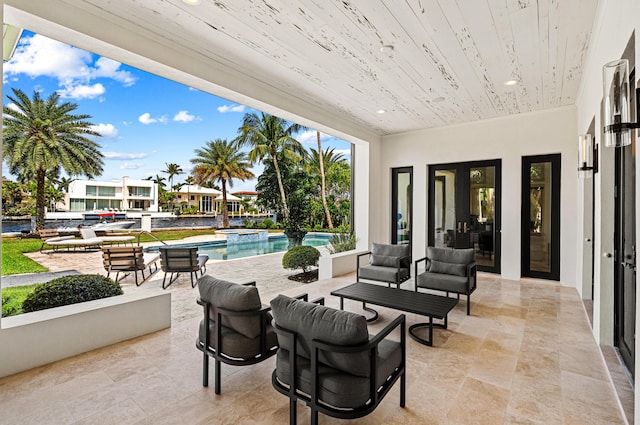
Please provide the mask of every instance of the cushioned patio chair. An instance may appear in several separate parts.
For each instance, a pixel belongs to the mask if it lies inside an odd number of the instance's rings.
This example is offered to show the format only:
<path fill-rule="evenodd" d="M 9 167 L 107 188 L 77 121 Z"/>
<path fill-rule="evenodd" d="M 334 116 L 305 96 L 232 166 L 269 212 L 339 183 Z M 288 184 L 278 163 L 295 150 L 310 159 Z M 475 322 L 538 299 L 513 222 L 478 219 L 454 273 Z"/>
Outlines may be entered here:
<path fill-rule="evenodd" d="M 199 278 L 197 284 L 200 295 L 196 302 L 203 306 L 204 318 L 200 323 L 198 337 L 196 341 L 196 348 L 203 352 L 203 386 L 208 387 L 209 365 L 209 357 L 213 357 L 215 361 L 215 394 L 221 394 L 221 363 L 237 366 L 256 364 L 274 355 L 278 349 L 277 339 L 271 323 L 270 307 L 262 306 L 255 282 L 244 284 L 235 284 L 206 275 Z"/>
<path fill-rule="evenodd" d="M 296 425 L 296 407 L 298 399 L 311 407 L 311 425 L 317 425 L 319 412 L 336 418 L 351 419 L 365 416 L 374 410 L 396 382 L 400 378 L 400 406 L 405 407 L 405 363 L 406 357 L 405 316 L 401 314 L 375 336 L 369 335 L 365 318 L 360 315 L 294 299 L 281 295 L 271 301 L 274 328 L 277 334 L 279 346 L 275 370 L 272 375 L 272 384 L 277 391 L 290 398 L 290 425 Z M 399 330 L 398 341 L 385 338 L 395 329 Z"/>
<path fill-rule="evenodd" d="M 178 277 L 180 272 L 186 272 L 190 273 L 192 287 L 195 287 L 196 281 L 198 271 L 202 276 L 206 270 L 206 263 L 209 258 L 206 254 L 198 255 L 198 247 L 160 247 L 159 249 L 161 260 L 161 267 L 164 272 L 162 287 L 165 289 L 173 283 Z M 171 273 L 169 282 L 165 285 L 167 273 Z"/>
<path fill-rule="evenodd" d="M 138 286 L 151 276 L 158 268 L 156 263 L 159 257 L 158 253 L 144 253 L 142 246 L 131 246 L 129 247 L 102 247 L 103 257 L 103 263 L 104 267 L 107 272 L 107 277 L 109 277 L 111 272 L 116 272 L 116 276 L 115 280 L 118 281 L 119 272 L 133 272 L 136 286 Z M 142 273 L 142 280 L 138 282 L 138 272 Z M 145 277 L 145 270 L 149 270 L 149 275 Z M 155 269 L 151 271 L 151 265 L 155 265 Z"/>
<path fill-rule="evenodd" d="M 427 247 L 427 256 L 416 261 L 414 266 L 416 279 L 415 292 L 420 288 L 442 291 L 446 291 L 448 297 L 450 292 L 458 294 L 458 300 L 461 294 L 467 295 L 467 315 L 470 315 L 470 295 L 475 291 L 477 284 L 477 273 L 476 264 L 474 258 L 474 249 L 459 249 Z M 419 274 L 419 264 L 424 262 L 424 271 Z"/>
<path fill-rule="evenodd" d="M 386 282 L 390 288 L 393 283 L 398 289 L 401 283 L 411 278 L 411 260 L 410 245 L 406 244 L 400 245 L 381 244 L 373 243 L 370 251 L 357 255 L 357 281 L 361 281 L 362 279 Z M 362 265 L 361 257 L 369 256 L 369 264 Z"/>

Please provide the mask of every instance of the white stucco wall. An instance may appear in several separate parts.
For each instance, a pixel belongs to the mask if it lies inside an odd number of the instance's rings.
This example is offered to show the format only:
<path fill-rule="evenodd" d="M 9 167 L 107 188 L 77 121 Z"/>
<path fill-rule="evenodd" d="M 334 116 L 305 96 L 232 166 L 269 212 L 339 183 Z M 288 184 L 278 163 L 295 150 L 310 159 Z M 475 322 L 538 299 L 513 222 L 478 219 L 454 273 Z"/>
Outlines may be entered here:
<path fill-rule="evenodd" d="M 562 157 L 561 172 L 561 261 L 560 280 L 563 285 L 575 286 L 576 266 L 575 240 L 576 236 L 577 143 L 576 112 L 572 106 L 557 109 L 428 130 L 384 137 L 382 149 L 381 175 L 387 176 L 381 179 L 380 192 L 384 197 L 378 227 L 382 230 L 383 240 L 388 241 L 390 237 L 390 215 L 391 194 L 390 179 L 391 167 L 414 166 L 414 210 L 413 257 L 418 258 L 424 256 L 427 239 L 427 165 L 431 164 L 496 159 L 502 159 L 502 248 L 501 269 L 503 278 L 520 279 L 521 173 L 522 156 L 560 153 Z"/>

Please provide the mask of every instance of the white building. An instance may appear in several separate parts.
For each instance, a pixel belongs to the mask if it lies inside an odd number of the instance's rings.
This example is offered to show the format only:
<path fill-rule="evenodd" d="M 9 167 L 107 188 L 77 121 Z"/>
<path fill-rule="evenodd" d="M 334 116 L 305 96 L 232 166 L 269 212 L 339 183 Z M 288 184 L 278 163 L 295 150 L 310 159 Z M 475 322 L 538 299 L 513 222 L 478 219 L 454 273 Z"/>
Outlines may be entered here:
<path fill-rule="evenodd" d="M 70 184 L 64 200 L 64 209 L 71 212 L 101 210 L 109 209 L 118 210 L 158 212 L 158 187 L 154 181 L 131 179 L 125 176 L 120 180 L 105 182 L 89 180 L 75 180 Z"/>
<path fill-rule="evenodd" d="M 176 193 L 175 205 L 183 208 L 196 207 L 199 212 L 207 214 L 221 213 L 223 201 L 222 192 L 216 189 L 203 187 L 199 185 L 183 185 L 179 190 L 171 192 Z M 229 212 L 239 212 L 241 199 L 231 194 L 227 193 L 227 207 Z"/>

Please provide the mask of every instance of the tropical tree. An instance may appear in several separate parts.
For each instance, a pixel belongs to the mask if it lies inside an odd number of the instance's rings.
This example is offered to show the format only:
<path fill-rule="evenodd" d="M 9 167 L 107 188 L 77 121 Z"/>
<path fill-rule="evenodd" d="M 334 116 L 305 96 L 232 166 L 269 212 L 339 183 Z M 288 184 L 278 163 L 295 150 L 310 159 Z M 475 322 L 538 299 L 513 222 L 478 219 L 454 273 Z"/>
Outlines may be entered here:
<path fill-rule="evenodd" d="M 278 164 L 279 156 L 289 159 L 301 158 L 305 153 L 304 149 L 300 142 L 293 138 L 294 134 L 305 128 L 301 125 L 289 122 L 281 118 L 265 113 L 258 114 L 254 113 L 246 113 L 243 122 L 238 131 L 236 142 L 238 146 L 250 146 L 248 158 L 252 165 L 259 161 L 267 161 L 272 163 L 276 174 L 282 205 L 282 210 L 285 220 L 289 218 L 289 208 L 287 204 L 287 198 L 282 179 L 281 171 Z"/>
<path fill-rule="evenodd" d="M 169 178 L 168 177 L 169 183 L 169 187 L 173 187 L 174 186 L 173 182 L 174 176 L 184 174 L 184 172 L 180 165 L 175 163 L 165 163 L 166 168 L 161 172 L 168 174 Z"/>
<path fill-rule="evenodd" d="M 70 176 L 82 175 L 92 178 L 101 174 L 103 169 L 103 156 L 99 149 L 99 144 L 86 136 L 100 137 L 99 133 L 91 129 L 92 123 L 88 121 L 92 116 L 84 114 L 73 114 L 79 105 L 68 102 L 59 103 L 60 95 L 54 92 L 46 99 L 42 99 L 39 93 L 34 91 L 32 99 L 20 90 L 13 88 L 13 96 L 7 95 L 14 107 L 3 107 L 4 118 L 3 131 L 3 156 L 12 174 L 34 176 L 36 184 L 36 217 L 35 230 L 44 229 L 46 199 L 45 198 L 45 181 L 47 172 L 63 170 Z"/>
<path fill-rule="evenodd" d="M 162 189 L 167 186 L 166 185 L 165 181 L 167 180 L 163 177 L 157 174 L 154 176 L 148 176 L 145 180 L 153 181 L 155 183 L 159 185 L 157 186 L 161 189 Z"/>
<path fill-rule="evenodd" d="M 254 175 L 249 169 L 250 165 L 247 159 L 246 153 L 239 151 L 236 144 L 223 139 L 209 140 L 204 148 L 195 150 L 196 157 L 190 161 L 195 165 L 193 170 L 195 180 L 200 183 L 218 181 L 221 183 L 221 188 L 223 199 L 223 227 L 229 228 L 229 220 L 227 204 L 227 185 L 233 188 L 234 179 L 239 179 L 243 181 L 254 177 Z"/>
<path fill-rule="evenodd" d="M 62 176 L 57 182 L 57 190 L 61 192 L 62 193 L 67 193 L 69 189 L 70 184 L 77 179 L 72 178 L 69 178 Z"/>

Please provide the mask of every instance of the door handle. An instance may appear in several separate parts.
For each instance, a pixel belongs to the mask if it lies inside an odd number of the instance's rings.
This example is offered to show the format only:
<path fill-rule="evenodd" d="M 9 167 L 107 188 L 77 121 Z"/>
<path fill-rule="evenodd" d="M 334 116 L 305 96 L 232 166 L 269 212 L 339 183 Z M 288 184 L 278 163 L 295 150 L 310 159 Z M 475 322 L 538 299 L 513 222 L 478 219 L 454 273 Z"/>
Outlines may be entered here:
<path fill-rule="evenodd" d="M 462 224 L 463 223 L 459 222 L 457 224 L 457 231 L 458 233 L 462 233 Z"/>
<path fill-rule="evenodd" d="M 466 234 L 468 231 L 468 224 L 465 220 L 464 225 L 464 233 Z"/>

